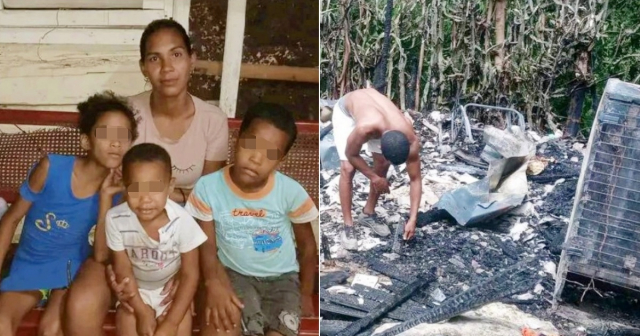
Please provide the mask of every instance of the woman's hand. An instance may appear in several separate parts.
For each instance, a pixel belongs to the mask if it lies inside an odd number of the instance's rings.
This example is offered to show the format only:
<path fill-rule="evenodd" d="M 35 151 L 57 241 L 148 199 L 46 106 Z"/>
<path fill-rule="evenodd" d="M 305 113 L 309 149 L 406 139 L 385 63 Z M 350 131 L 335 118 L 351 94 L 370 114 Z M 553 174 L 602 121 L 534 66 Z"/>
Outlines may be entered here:
<path fill-rule="evenodd" d="M 136 291 L 132 286 L 131 282 L 129 278 L 125 278 L 120 282 L 118 284 L 115 273 L 111 264 L 108 264 L 106 270 L 107 274 L 107 278 L 111 289 L 116 295 L 118 300 L 122 306 L 130 312 L 134 314 L 134 309 L 127 302 L 136 295 Z"/>
<path fill-rule="evenodd" d="M 164 317 L 167 315 L 169 311 L 174 298 L 179 287 L 180 279 L 179 274 L 181 273 L 176 273 L 165 285 L 160 295 L 166 295 L 162 301 L 161 300 L 160 306 L 167 306 L 161 316 Z M 196 316 L 195 315 L 194 303 L 192 301 L 191 306 L 191 312 L 192 316 Z"/>
<path fill-rule="evenodd" d="M 135 310 L 126 302 L 136 295 L 136 291 L 132 288 L 131 283 L 128 278 L 124 278 L 119 284 L 117 281 L 116 276 L 111 265 L 107 265 L 107 276 L 111 289 L 116 295 L 118 300 L 124 308 L 131 312 Z M 162 292 L 162 295 L 167 295 L 161 303 L 161 306 L 169 304 L 170 305 L 176 293 L 179 283 L 179 273 L 171 278 L 165 285 Z M 165 316 L 170 307 L 167 307 L 163 313 Z"/>

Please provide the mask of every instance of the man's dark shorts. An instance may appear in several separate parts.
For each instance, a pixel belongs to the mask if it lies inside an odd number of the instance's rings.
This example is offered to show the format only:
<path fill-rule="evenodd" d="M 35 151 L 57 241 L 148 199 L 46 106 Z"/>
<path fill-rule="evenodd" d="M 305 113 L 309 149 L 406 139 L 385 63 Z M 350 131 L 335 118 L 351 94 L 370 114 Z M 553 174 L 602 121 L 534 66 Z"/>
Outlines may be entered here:
<path fill-rule="evenodd" d="M 296 336 L 299 328 L 301 311 L 299 274 L 294 272 L 272 277 L 252 277 L 243 275 L 227 268 L 228 276 L 236 294 L 244 305 L 242 319 L 247 330 L 253 335 L 264 335 L 269 330 L 276 331 L 286 336 Z"/>

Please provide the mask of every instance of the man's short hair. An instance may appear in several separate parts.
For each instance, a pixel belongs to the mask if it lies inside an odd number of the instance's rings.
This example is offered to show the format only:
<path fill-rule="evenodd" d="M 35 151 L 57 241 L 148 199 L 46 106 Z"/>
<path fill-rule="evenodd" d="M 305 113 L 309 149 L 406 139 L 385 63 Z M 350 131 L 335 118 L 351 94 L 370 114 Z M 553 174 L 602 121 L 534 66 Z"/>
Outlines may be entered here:
<path fill-rule="evenodd" d="M 405 163 L 408 157 L 410 149 L 410 144 L 408 139 L 406 135 L 398 130 L 386 131 L 388 132 L 383 133 L 381 140 L 381 150 L 384 157 L 390 162 L 395 165 Z"/>

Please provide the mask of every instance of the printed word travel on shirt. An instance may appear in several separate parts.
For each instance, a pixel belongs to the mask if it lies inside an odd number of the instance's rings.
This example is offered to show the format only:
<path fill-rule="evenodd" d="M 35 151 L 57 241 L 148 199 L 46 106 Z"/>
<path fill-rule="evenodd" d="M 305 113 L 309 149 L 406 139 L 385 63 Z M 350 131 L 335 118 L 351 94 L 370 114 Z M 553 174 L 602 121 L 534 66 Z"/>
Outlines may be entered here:
<path fill-rule="evenodd" d="M 235 208 L 229 212 L 221 215 L 222 220 L 229 225 L 221 225 L 217 230 L 217 236 L 232 247 L 241 249 L 252 248 L 257 252 L 272 253 L 276 252 L 283 244 L 283 239 L 279 230 L 282 228 L 281 221 L 284 214 L 270 213 L 263 209 L 249 209 Z"/>

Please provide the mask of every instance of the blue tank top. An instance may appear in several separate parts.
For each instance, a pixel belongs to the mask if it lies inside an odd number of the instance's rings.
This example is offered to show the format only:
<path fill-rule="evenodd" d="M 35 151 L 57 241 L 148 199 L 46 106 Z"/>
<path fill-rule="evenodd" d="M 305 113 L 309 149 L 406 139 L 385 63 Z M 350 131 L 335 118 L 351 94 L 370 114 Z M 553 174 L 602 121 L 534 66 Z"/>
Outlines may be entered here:
<path fill-rule="evenodd" d="M 68 286 L 74 278 L 80 266 L 91 254 L 92 248 L 89 242 L 89 232 L 97 222 L 99 207 L 99 192 L 87 198 L 78 198 L 73 195 L 71 185 L 75 156 L 48 154 L 50 165 L 44 186 L 40 192 L 34 192 L 29 186 L 27 178 L 20 188 L 21 198 L 33 202 L 25 218 L 24 225 L 18 247 L 7 278 L 0 283 L 0 290 L 13 291 L 64 288 Z"/>

